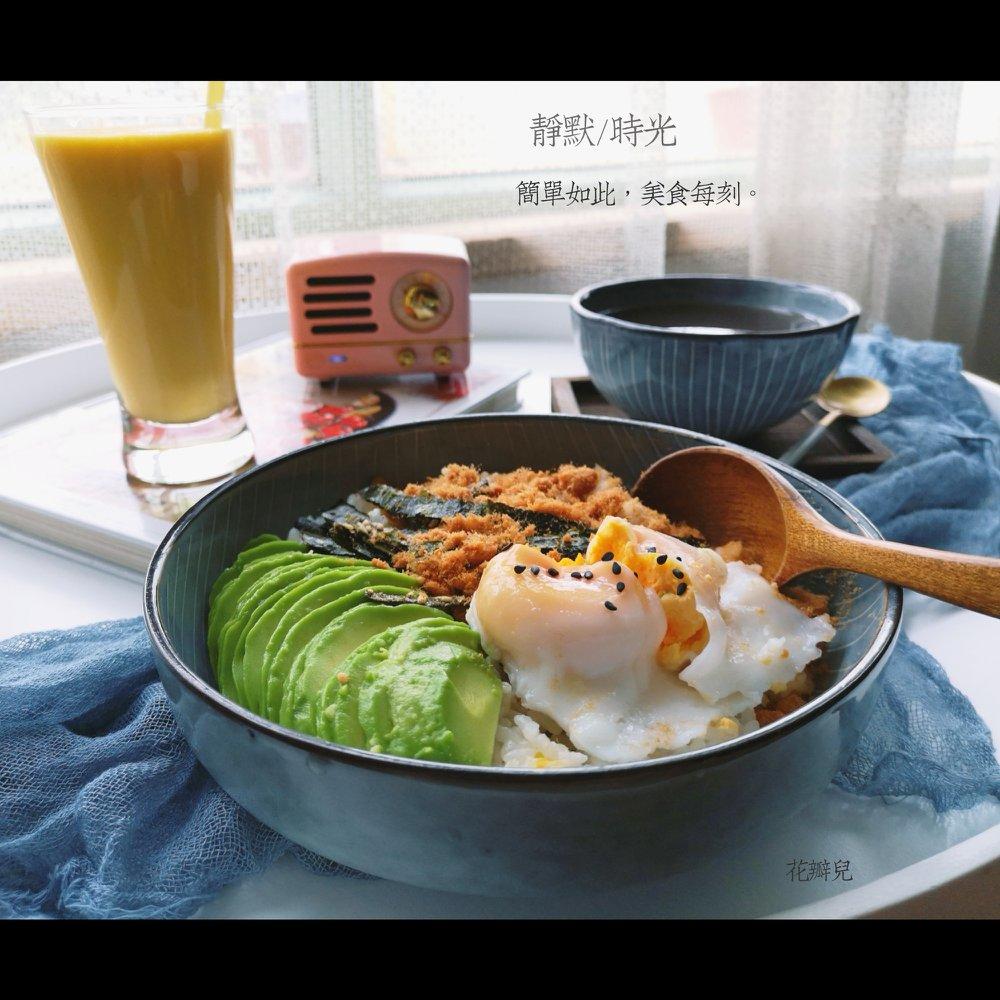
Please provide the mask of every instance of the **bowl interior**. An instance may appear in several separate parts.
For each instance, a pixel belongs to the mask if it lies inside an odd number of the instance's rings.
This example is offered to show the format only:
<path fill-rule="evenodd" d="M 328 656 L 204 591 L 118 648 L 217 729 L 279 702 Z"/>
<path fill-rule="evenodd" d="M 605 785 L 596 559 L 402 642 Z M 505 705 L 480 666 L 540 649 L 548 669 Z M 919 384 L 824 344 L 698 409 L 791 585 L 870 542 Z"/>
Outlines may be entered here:
<path fill-rule="evenodd" d="M 148 581 L 154 618 L 182 667 L 214 688 L 214 679 L 207 655 L 205 621 L 210 586 L 248 539 L 267 530 L 283 536 L 300 514 L 325 508 L 379 476 L 396 486 L 427 477 L 451 462 L 474 464 L 488 470 L 505 471 L 524 465 L 547 469 L 565 463 L 604 465 L 630 486 L 645 467 L 664 454 L 703 443 L 725 443 L 697 434 L 663 426 L 599 417 L 484 415 L 380 428 L 303 449 L 256 468 L 222 486 L 189 511 L 170 533 L 153 560 Z M 884 639 L 886 621 L 899 615 L 899 592 L 878 581 L 848 572 L 813 574 L 809 588 L 830 596 L 830 612 L 839 618 L 838 631 L 815 676 L 822 691 L 847 677 L 871 648 Z M 824 517 L 850 532 L 877 537 L 877 532 L 861 514 L 823 485 L 782 466 L 782 471 Z"/>
<path fill-rule="evenodd" d="M 578 297 L 579 307 L 631 325 L 693 333 L 740 334 L 800 333 L 842 323 L 857 314 L 857 307 L 846 296 L 820 287 L 776 280 L 719 276 L 667 276 L 656 278 L 605 283 L 583 290 Z"/>

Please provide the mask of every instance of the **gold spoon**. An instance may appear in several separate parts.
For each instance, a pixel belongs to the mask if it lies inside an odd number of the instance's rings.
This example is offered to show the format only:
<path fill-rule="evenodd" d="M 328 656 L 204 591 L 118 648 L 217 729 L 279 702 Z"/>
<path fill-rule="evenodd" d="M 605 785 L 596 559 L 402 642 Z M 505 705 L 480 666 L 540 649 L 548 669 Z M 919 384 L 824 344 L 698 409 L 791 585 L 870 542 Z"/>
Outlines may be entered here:
<path fill-rule="evenodd" d="M 834 378 L 822 386 L 815 399 L 828 411 L 816 424 L 804 438 L 780 456 L 780 461 L 793 466 L 805 456 L 816 444 L 830 425 L 841 415 L 857 418 L 873 416 L 883 411 L 891 402 L 891 391 L 885 384 L 874 378 L 855 376 Z"/>
<path fill-rule="evenodd" d="M 866 574 L 984 614 L 1000 617 L 1000 559 L 948 552 L 863 537 L 846 532 L 823 519 L 791 485 L 764 464 L 732 449 L 706 446 L 682 450 L 658 460 L 641 475 L 632 491 L 642 502 L 679 522 L 697 526 L 713 546 L 740 539 L 744 545 L 744 560 L 760 564 L 765 577 L 780 585 L 806 571 L 822 568 L 842 569 Z"/>

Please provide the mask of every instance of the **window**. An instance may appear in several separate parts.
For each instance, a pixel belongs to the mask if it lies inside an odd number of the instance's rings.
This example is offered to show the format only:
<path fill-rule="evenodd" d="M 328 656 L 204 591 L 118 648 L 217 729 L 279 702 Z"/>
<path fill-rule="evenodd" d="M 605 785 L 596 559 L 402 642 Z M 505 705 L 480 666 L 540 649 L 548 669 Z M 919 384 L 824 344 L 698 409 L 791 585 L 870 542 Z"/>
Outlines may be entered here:
<path fill-rule="evenodd" d="M 995 174 L 999 136 L 1000 83 L 815 82 L 800 84 L 748 81 L 652 82 L 462 82 L 268 81 L 228 83 L 227 100 L 237 113 L 236 214 L 237 308 L 242 311 L 283 305 L 283 262 L 309 234 L 388 228 L 428 228 L 451 231 L 470 242 L 476 288 L 565 292 L 609 274 L 652 273 L 667 269 L 736 270 L 785 267 L 768 248 L 781 246 L 784 228 L 800 225 L 802 198 L 828 198 L 846 242 L 855 218 L 882 218 L 864 208 L 888 196 L 924 205 L 947 194 L 975 214 Z M 27 136 L 22 110 L 27 105 L 201 101 L 204 82 L 0 82 L 0 359 L 95 334 L 90 312 L 65 236 Z M 676 126 L 676 146 L 618 143 L 606 136 L 596 145 L 535 144 L 532 123 L 538 115 L 590 116 L 597 131 L 607 119 L 667 115 Z M 739 209 L 639 209 L 634 196 L 646 181 L 740 180 L 747 186 L 770 183 L 766 201 Z M 531 181 L 613 182 L 618 191 L 637 189 L 613 208 L 517 206 L 517 183 Z M 811 279 L 837 282 L 839 259 L 823 249 L 831 228 L 818 226 L 805 245 L 825 269 Z M 968 228 L 961 254 L 983 253 L 992 229 Z M 846 289 L 857 280 L 857 253 L 845 247 L 843 257 L 855 269 L 839 279 Z"/>

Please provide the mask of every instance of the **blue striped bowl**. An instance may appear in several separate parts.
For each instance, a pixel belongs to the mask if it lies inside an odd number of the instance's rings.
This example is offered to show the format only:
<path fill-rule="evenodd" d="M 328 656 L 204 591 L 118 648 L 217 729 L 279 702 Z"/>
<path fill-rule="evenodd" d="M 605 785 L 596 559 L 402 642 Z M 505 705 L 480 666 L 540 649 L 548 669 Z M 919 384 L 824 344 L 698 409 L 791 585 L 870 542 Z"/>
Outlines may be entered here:
<path fill-rule="evenodd" d="M 608 282 L 587 287 L 572 297 L 571 311 L 585 362 L 597 390 L 631 417 L 667 424 L 736 441 L 785 419 L 803 407 L 842 360 L 861 312 L 850 297 L 821 287 L 773 279 L 704 275 L 670 275 L 648 279 Z"/>

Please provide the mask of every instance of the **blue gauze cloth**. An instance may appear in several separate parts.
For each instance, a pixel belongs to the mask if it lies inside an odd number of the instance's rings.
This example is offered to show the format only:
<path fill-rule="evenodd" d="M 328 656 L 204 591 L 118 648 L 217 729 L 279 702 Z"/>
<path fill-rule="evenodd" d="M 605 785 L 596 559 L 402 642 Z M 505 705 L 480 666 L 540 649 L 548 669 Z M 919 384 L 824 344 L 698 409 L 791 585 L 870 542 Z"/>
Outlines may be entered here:
<path fill-rule="evenodd" d="M 189 916 L 230 882 L 266 869 L 279 855 L 290 852 L 315 870 L 359 878 L 358 874 L 294 846 L 239 807 L 198 764 L 176 726 L 157 676 L 142 621 L 136 618 L 18 637 L 0 643 L 0 916 Z M 891 409 L 868 423 L 895 454 L 876 472 L 847 478 L 839 487 L 894 539 L 991 555 L 998 554 L 998 429 L 963 376 L 954 346 L 895 339 L 882 328 L 873 335 L 856 337 L 842 371 L 876 375 L 894 389 Z M 903 637 L 884 673 L 884 688 L 855 756 L 834 781 L 845 790 L 868 796 L 925 795 L 938 811 L 969 807 L 989 797 L 1000 797 L 1000 775 L 989 731 L 932 657 Z"/>
<path fill-rule="evenodd" d="M 894 395 L 888 410 L 864 422 L 894 454 L 877 472 L 848 476 L 835 487 L 873 520 L 887 538 L 900 542 L 993 557 L 1000 557 L 1000 430 L 974 388 L 964 377 L 957 345 L 893 337 L 887 326 L 877 325 L 871 335 L 855 337 L 839 373 L 875 376 L 890 386 Z M 987 798 L 1000 799 L 1000 770 L 989 730 L 931 655 L 902 635 L 890 663 L 885 668 L 879 701 L 854 756 L 833 781 L 841 788 L 863 795 L 882 796 L 922 795 L 930 800 L 938 812 L 970 807 Z"/>
<path fill-rule="evenodd" d="M 221 789 L 194 756 L 176 724 L 154 666 L 153 655 L 141 617 L 19 636 L 0 643 L 0 916 L 165 917 L 190 915 L 228 883 L 266 869 L 278 856 L 290 850 L 314 870 L 368 878 L 296 846 L 254 818 Z"/>

